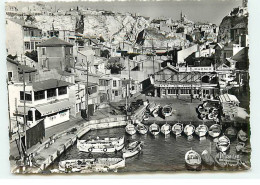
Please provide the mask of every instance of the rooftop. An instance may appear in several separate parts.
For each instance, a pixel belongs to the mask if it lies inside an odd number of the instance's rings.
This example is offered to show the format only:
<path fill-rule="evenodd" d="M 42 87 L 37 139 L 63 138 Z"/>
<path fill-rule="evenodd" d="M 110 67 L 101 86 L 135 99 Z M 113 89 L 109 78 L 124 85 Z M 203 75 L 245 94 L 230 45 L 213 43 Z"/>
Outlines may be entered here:
<path fill-rule="evenodd" d="M 37 70 L 37 69 L 29 67 L 29 66 L 24 65 L 20 65 L 19 64 L 18 69 L 21 74 L 24 70 L 24 73 L 29 73 L 38 71 Z"/>
<path fill-rule="evenodd" d="M 49 89 L 60 87 L 69 86 L 73 84 L 70 83 L 65 81 L 54 79 L 50 79 L 48 80 L 33 82 L 30 84 L 33 86 L 33 90 L 36 91 L 44 90 Z"/>
<path fill-rule="evenodd" d="M 30 24 L 26 24 L 24 20 L 16 19 L 8 19 L 15 23 L 21 25 L 23 27 L 31 28 L 38 29 L 36 26 Z"/>
<path fill-rule="evenodd" d="M 53 47 L 64 46 L 73 47 L 73 44 L 67 42 L 56 37 L 53 37 L 35 46 L 40 47 Z"/>

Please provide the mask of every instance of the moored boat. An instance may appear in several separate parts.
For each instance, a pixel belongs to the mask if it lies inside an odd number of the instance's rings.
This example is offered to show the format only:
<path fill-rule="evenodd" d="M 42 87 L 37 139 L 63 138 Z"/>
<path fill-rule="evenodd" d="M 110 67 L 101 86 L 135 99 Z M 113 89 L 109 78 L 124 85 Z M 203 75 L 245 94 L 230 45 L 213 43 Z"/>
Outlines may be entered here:
<path fill-rule="evenodd" d="M 59 170 L 63 172 L 79 172 L 85 170 L 94 171 L 96 167 L 97 168 L 103 168 L 104 170 L 107 169 L 113 170 L 114 169 L 121 168 L 125 167 L 125 159 L 123 158 L 98 158 L 94 159 L 75 159 L 67 160 L 59 162 Z"/>
<path fill-rule="evenodd" d="M 172 132 L 177 136 L 181 136 L 181 134 L 183 131 L 183 124 L 179 123 L 177 123 L 173 125 L 172 128 Z"/>
<path fill-rule="evenodd" d="M 191 124 L 189 124 L 184 127 L 184 132 L 187 136 L 191 136 L 194 132 L 195 130 L 195 126 Z"/>
<path fill-rule="evenodd" d="M 246 146 L 245 147 L 241 149 L 242 153 L 251 153 L 251 146 L 248 145 Z"/>
<path fill-rule="evenodd" d="M 78 150 L 82 152 L 95 153 L 108 153 L 115 152 L 121 150 L 124 146 L 124 136 L 122 137 L 114 138 L 110 138 L 98 139 L 100 138 L 89 140 L 78 140 L 77 142 L 77 146 Z"/>
<path fill-rule="evenodd" d="M 251 167 L 251 165 L 249 161 L 245 161 L 241 160 L 239 162 L 241 167 L 247 170 L 249 170 Z"/>
<path fill-rule="evenodd" d="M 224 135 L 222 136 L 221 136 L 216 144 L 217 149 L 221 152 L 224 152 L 228 150 L 230 146 L 230 141 L 228 137 Z"/>
<path fill-rule="evenodd" d="M 132 142 L 127 145 L 122 151 L 123 155 L 123 158 L 127 158 L 137 155 L 141 150 L 142 149 L 141 146 L 142 143 L 139 141 L 134 141 L 136 142 Z"/>
<path fill-rule="evenodd" d="M 221 125 L 217 124 L 213 124 L 212 127 L 211 125 L 208 132 L 210 136 L 214 138 L 219 136 L 221 133 L 221 128 L 222 130 Z"/>
<path fill-rule="evenodd" d="M 145 113 L 142 118 L 144 122 L 145 121 L 148 121 L 149 119 L 149 114 L 147 114 Z"/>
<path fill-rule="evenodd" d="M 143 125 L 145 124 L 139 123 L 136 125 L 136 129 L 138 133 L 143 134 L 143 135 L 147 133 L 148 129 L 147 126 Z"/>
<path fill-rule="evenodd" d="M 232 126 L 230 127 L 229 127 L 224 131 L 226 132 L 224 132 L 227 137 L 232 140 L 237 138 L 237 130 Z"/>
<path fill-rule="evenodd" d="M 191 150 L 188 151 L 185 155 L 185 160 L 186 166 L 188 170 L 201 170 L 201 156 L 195 151 L 191 149 Z"/>
<path fill-rule="evenodd" d="M 213 167 L 215 162 L 214 163 L 214 158 L 212 156 L 209 152 L 208 150 L 204 150 L 201 155 L 202 160 L 203 164 L 204 164 L 209 167 Z"/>
<path fill-rule="evenodd" d="M 236 148 L 236 151 L 239 152 L 245 147 L 245 143 L 241 142 L 238 142 L 235 148 Z"/>
<path fill-rule="evenodd" d="M 156 117 L 154 118 L 158 117 L 160 108 L 160 105 L 157 105 L 152 112 L 153 117 Z"/>
<path fill-rule="evenodd" d="M 246 142 L 248 138 L 247 135 L 248 134 L 241 129 L 238 133 L 237 135 L 239 140 L 244 141 L 242 142 Z"/>
<path fill-rule="evenodd" d="M 215 162 L 217 165 L 218 166 L 222 168 L 228 167 L 227 166 L 226 155 L 224 153 L 220 152 L 216 154 L 215 158 Z"/>
<path fill-rule="evenodd" d="M 171 127 L 169 123 L 168 125 L 167 121 L 163 126 L 162 124 L 161 131 L 164 135 L 166 135 L 170 134 L 171 130 Z"/>
<path fill-rule="evenodd" d="M 206 125 L 202 124 L 200 125 L 195 129 L 195 133 L 200 137 L 202 137 L 206 135 L 208 131 L 208 127 Z"/>
<path fill-rule="evenodd" d="M 233 169 L 238 168 L 239 164 L 239 160 L 231 158 L 232 159 L 228 159 L 227 162 L 228 168 Z"/>
<path fill-rule="evenodd" d="M 149 128 L 150 133 L 155 136 L 159 134 L 160 132 L 160 127 L 155 123 L 154 123 L 150 125 Z"/>
<path fill-rule="evenodd" d="M 126 132 L 130 135 L 134 135 L 136 132 L 135 126 L 133 124 L 129 123 L 130 124 L 127 124 L 125 128 Z"/>
<path fill-rule="evenodd" d="M 164 117 L 167 117 L 172 115 L 173 110 L 171 106 L 169 105 L 165 105 L 162 109 L 162 113 Z"/>

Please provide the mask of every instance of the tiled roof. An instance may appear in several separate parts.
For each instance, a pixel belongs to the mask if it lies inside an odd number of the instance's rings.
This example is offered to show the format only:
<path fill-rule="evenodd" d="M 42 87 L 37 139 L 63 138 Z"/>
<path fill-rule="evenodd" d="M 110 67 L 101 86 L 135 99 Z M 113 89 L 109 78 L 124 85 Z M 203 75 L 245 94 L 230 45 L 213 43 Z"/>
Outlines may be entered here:
<path fill-rule="evenodd" d="M 14 22 L 22 26 L 23 27 L 33 28 L 38 29 L 36 26 L 30 24 L 26 24 L 24 20 L 16 19 L 8 19 L 11 20 L 13 22 Z"/>
<path fill-rule="evenodd" d="M 7 57 L 6 59 L 8 63 L 9 62 L 12 63 L 16 65 L 20 65 L 20 63 L 12 59 Z"/>
<path fill-rule="evenodd" d="M 18 66 L 19 72 L 23 73 L 22 72 L 24 71 L 26 73 L 36 72 L 37 70 L 37 69 L 29 67 L 29 66 L 24 65 L 20 65 Z"/>
<path fill-rule="evenodd" d="M 63 46 L 67 46 L 71 47 L 74 45 L 72 44 L 67 42 L 56 37 L 53 37 L 35 46 L 40 47 L 52 47 Z"/>

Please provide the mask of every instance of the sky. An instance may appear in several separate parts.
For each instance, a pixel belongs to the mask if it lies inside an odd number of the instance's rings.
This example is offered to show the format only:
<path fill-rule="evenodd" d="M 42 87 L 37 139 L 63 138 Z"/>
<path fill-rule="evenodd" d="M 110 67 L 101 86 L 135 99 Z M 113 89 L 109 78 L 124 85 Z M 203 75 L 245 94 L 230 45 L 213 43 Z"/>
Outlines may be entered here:
<path fill-rule="evenodd" d="M 222 19 L 234 8 L 242 5 L 242 0 L 178 0 L 154 1 L 150 0 L 146 1 L 138 1 L 134 0 L 130 1 L 98 1 L 96 0 L 91 2 L 87 1 L 81 1 L 79 2 L 75 1 L 65 2 L 60 2 L 54 1 L 46 3 L 57 8 L 70 9 L 68 8 L 79 6 L 87 8 L 98 9 L 110 10 L 123 13 L 125 12 L 138 13 L 141 15 L 150 17 L 155 18 L 163 16 L 171 18 L 175 20 L 179 19 L 181 11 L 186 14 L 188 19 L 197 22 L 197 21 L 214 23 L 218 25 L 220 24 Z M 27 3 L 20 3 L 18 8 L 28 4 L 28 0 Z"/>

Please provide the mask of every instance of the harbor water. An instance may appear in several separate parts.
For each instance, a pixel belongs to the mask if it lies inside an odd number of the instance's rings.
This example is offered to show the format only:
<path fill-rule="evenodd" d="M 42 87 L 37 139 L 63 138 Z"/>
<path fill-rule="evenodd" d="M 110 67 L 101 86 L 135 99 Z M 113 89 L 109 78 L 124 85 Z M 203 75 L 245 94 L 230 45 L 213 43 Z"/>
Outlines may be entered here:
<path fill-rule="evenodd" d="M 155 136 L 148 132 L 146 135 L 141 135 L 137 133 L 135 135 L 131 136 L 125 133 L 125 127 L 118 127 L 109 129 L 97 130 L 91 131 L 85 134 L 81 139 L 85 139 L 96 138 L 98 135 L 100 138 L 107 137 L 114 137 L 125 136 L 126 143 L 137 140 L 144 142 L 141 153 L 131 158 L 126 158 L 126 164 L 125 168 L 119 169 L 118 168 L 118 172 L 134 172 L 177 171 L 181 171 L 186 170 L 184 157 L 186 152 L 192 149 L 196 151 L 200 154 L 206 149 L 211 152 L 211 153 L 214 158 L 217 153 L 216 144 L 210 136 L 207 136 L 205 140 L 200 140 L 195 134 L 192 139 L 188 140 L 186 136 L 183 133 L 182 136 L 176 138 L 172 133 L 166 137 L 162 134 Z M 55 161 L 50 167 L 50 169 L 57 169 L 59 161 L 71 159 L 81 159 L 93 157 L 122 157 L 122 153 L 120 151 L 116 153 L 104 154 L 95 154 L 89 155 L 88 153 L 80 152 L 78 150 L 76 144 L 75 144 L 70 148 L 58 158 Z M 231 142 L 230 148 L 226 154 L 237 154 L 235 148 L 238 141 L 236 140 Z M 249 160 L 248 154 L 239 154 L 243 159 Z M 233 170 L 235 169 L 222 169 L 216 167 L 212 170 Z M 208 170 L 204 165 L 201 170 Z M 234 170 L 241 170 L 240 167 Z"/>

